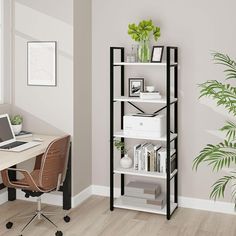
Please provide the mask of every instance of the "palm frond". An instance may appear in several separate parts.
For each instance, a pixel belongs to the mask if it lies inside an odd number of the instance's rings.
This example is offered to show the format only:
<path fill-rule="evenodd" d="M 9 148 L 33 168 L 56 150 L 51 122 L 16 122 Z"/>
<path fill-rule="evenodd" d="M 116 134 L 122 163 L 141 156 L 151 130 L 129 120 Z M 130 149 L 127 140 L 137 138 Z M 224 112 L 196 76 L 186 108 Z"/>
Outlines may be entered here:
<path fill-rule="evenodd" d="M 228 176 L 225 176 L 216 181 L 213 185 L 212 184 L 213 189 L 210 195 L 210 198 L 213 198 L 215 201 L 217 198 L 224 197 L 224 195 L 225 189 L 227 185 L 231 180 L 236 179 L 236 177 L 232 175 Z"/>
<path fill-rule="evenodd" d="M 200 164 L 204 162 L 204 163 L 207 162 L 209 166 L 210 164 L 212 167 L 213 171 L 218 171 L 222 169 L 224 167 L 229 167 L 232 163 L 236 163 L 236 143 L 232 143 L 225 140 L 225 141 L 216 145 L 208 144 L 193 161 L 193 169 L 197 170 Z"/>
<path fill-rule="evenodd" d="M 236 87 L 234 87 L 229 84 L 224 84 L 215 80 L 208 80 L 208 81 L 199 85 L 200 89 L 201 87 L 200 94 L 200 98 L 205 96 L 206 97 L 210 97 L 217 101 L 217 105 L 220 106 L 222 105 L 223 106 L 231 113 L 236 116 Z"/>
<path fill-rule="evenodd" d="M 228 138 L 228 142 L 230 142 L 235 141 L 236 137 L 236 124 L 230 121 L 226 121 L 228 122 L 219 130 L 227 132 L 226 133 L 226 137 Z"/>
<path fill-rule="evenodd" d="M 226 66 L 227 70 L 226 68 L 224 71 L 226 74 L 226 79 L 236 79 L 236 62 L 233 60 L 227 55 L 221 53 L 215 52 L 211 54 L 213 55 L 213 59 L 214 60 L 216 64 L 220 64 Z"/>

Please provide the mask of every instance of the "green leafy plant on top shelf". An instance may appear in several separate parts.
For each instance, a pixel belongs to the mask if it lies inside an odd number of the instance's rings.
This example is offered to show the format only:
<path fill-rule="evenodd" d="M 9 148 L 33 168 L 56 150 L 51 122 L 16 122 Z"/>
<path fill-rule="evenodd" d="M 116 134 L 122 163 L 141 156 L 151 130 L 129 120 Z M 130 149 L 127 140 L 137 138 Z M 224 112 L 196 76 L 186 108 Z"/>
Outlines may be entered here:
<path fill-rule="evenodd" d="M 19 115 L 14 115 L 16 116 L 12 116 L 10 119 L 12 125 L 19 125 L 23 123 L 23 117 Z"/>
<path fill-rule="evenodd" d="M 236 159 L 236 124 L 231 121 L 227 121 L 226 124 L 219 130 L 225 133 L 225 139 L 221 142 L 217 144 L 208 144 L 193 161 L 193 169 L 197 170 L 200 164 L 207 163 L 212 169 L 212 171 L 219 171 L 225 168 L 232 168 L 232 170 L 229 169 L 228 174 L 222 177 L 218 180 L 212 185 L 212 190 L 210 194 L 210 198 L 216 199 L 224 196 L 225 190 L 227 185 L 231 184 L 232 188 L 236 186 L 236 168 L 234 171 L 233 164 L 235 169 Z M 200 97 L 209 97 L 215 100 L 218 106 L 222 106 L 230 113 L 236 116 L 236 87 L 235 87 L 228 83 L 222 83 L 215 80 L 209 80 L 204 83 L 199 85 L 200 89 Z M 213 59 L 215 64 L 219 64 L 224 66 L 225 68 L 224 72 L 226 76 L 226 81 L 230 79 L 236 79 L 236 62 L 226 55 L 219 53 L 213 53 Z M 233 188 L 232 194 L 232 198 L 236 201 L 236 188 Z"/>
<path fill-rule="evenodd" d="M 137 42 L 141 42 L 143 40 L 149 40 L 151 31 L 156 42 L 161 35 L 160 32 L 160 27 L 155 26 L 152 21 L 153 20 L 143 20 L 137 25 L 133 23 L 128 25 L 128 33 L 131 37 L 131 38 Z"/>
<path fill-rule="evenodd" d="M 124 155 L 128 153 L 128 149 L 125 148 L 125 143 L 117 139 L 114 139 L 114 145 L 117 150 L 122 151 L 120 152 Z"/>
<path fill-rule="evenodd" d="M 133 23 L 128 25 L 128 33 L 131 37 L 131 38 L 137 42 L 139 42 L 138 57 L 140 62 L 149 62 L 150 60 L 150 53 L 149 42 L 151 33 L 152 33 L 154 40 L 157 41 L 161 35 L 160 31 L 160 27 L 156 26 L 153 24 L 152 20 L 143 20 L 137 25 Z"/>

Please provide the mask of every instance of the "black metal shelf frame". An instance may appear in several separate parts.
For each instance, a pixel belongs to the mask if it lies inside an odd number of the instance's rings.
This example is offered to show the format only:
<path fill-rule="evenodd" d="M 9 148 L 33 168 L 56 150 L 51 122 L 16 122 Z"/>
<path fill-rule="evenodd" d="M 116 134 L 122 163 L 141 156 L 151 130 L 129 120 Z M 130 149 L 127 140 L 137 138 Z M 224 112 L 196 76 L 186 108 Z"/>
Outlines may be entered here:
<path fill-rule="evenodd" d="M 167 175 L 166 182 L 166 216 L 169 221 L 174 211 L 171 213 L 171 198 L 170 200 L 171 192 L 171 180 L 174 179 L 174 202 L 178 205 L 178 171 L 177 171 L 176 175 L 171 178 L 171 172 L 170 168 L 171 162 L 171 153 L 170 155 L 171 143 L 173 141 L 174 143 L 174 147 L 176 151 L 176 169 L 178 170 L 178 136 L 173 140 L 171 140 L 170 134 L 172 133 L 171 128 L 171 105 L 175 106 L 174 107 L 174 133 L 178 134 L 178 48 L 169 46 L 166 49 L 166 55 L 167 53 L 166 62 L 166 105 L 153 113 L 157 113 L 166 108 L 166 138 L 167 160 L 166 171 Z M 125 48 L 123 47 L 110 47 L 110 210 L 113 211 L 114 209 L 114 148 L 113 144 L 114 134 L 114 67 L 120 66 L 120 73 L 121 85 L 120 92 L 121 96 L 124 96 L 125 90 L 125 65 L 114 65 L 114 59 L 115 51 L 120 51 L 120 58 L 121 62 L 124 62 Z M 172 68 L 174 71 L 174 96 L 177 100 L 175 102 L 171 102 L 171 72 Z M 125 102 L 121 100 L 121 131 L 123 128 L 123 119 L 125 107 Z M 124 195 L 124 174 L 121 174 L 121 195 Z M 144 113 L 145 112 L 136 105 L 131 102 L 126 102 L 140 111 Z M 172 54 L 173 54 L 174 63 L 171 62 Z M 124 141 L 124 138 L 121 138 L 121 141 Z M 121 158 L 123 157 L 121 153 Z"/>

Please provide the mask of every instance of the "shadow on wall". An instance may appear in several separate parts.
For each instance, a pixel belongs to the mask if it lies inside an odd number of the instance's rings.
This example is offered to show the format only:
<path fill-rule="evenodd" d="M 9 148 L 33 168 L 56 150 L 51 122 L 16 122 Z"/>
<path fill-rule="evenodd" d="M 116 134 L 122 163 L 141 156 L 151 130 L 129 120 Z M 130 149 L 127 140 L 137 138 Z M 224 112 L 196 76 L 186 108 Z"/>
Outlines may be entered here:
<path fill-rule="evenodd" d="M 46 122 L 42 120 L 28 112 L 18 107 L 14 106 L 12 106 L 10 115 L 14 115 L 19 114 L 23 116 L 23 130 L 29 131 L 34 133 L 50 135 L 61 135 L 65 134 L 65 132 Z"/>

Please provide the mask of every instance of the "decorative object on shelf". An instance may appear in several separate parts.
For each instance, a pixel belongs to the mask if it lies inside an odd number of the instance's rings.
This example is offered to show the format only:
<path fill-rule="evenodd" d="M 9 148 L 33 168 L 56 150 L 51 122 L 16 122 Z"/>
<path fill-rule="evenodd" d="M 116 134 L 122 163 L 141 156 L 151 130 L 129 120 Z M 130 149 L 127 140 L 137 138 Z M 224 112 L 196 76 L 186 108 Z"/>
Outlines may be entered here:
<path fill-rule="evenodd" d="M 160 62 L 161 64 L 163 55 L 164 47 L 164 46 L 153 46 L 152 51 L 151 62 Z"/>
<path fill-rule="evenodd" d="M 140 98 L 143 99 L 161 99 L 162 98 L 161 94 L 157 91 L 153 91 L 155 92 L 140 92 Z"/>
<path fill-rule="evenodd" d="M 131 197 L 141 198 L 145 199 L 154 200 L 161 194 L 161 187 L 159 183 L 146 182 L 142 181 L 132 181 L 125 185 L 125 195 Z"/>
<path fill-rule="evenodd" d="M 115 139 L 114 141 L 114 145 L 117 149 L 118 150 L 120 151 L 122 155 L 124 155 L 124 157 L 122 157 L 120 161 L 120 165 L 121 167 L 126 169 L 131 168 L 132 164 L 132 160 L 128 155 L 128 149 L 125 148 L 125 146 L 124 142 L 123 142 L 119 140 Z"/>
<path fill-rule="evenodd" d="M 123 168 L 128 169 L 132 167 L 132 159 L 127 155 L 129 154 L 125 154 L 124 157 L 121 158 L 120 162 L 120 166 Z"/>
<path fill-rule="evenodd" d="M 141 93 L 144 89 L 144 78 L 129 78 L 129 97 L 139 97 L 140 95 L 140 91 Z"/>
<path fill-rule="evenodd" d="M 27 43 L 27 69 L 28 85 L 37 86 L 56 86 L 56 49 L 57 51 L 56 42 L 54 41 L 33 41 Z"/>
<path fill-rule="evenodd" d="M 139 42 L 138 56 L 139 62 L 150 62 L 150 49 L 149 47 L 150 35 L 151 31 L 153 34 L 154 40 L 157 41 L 161 34 L 160 33 L 160 28 L 154 25 L 152 21 L 153 20 L 143 20 L 137 25 L 133 23 L 128 25 L 128 33 L 131 37 L 134 40 L 138 42 Z"/>
<path fill-rule="evenodd" d="M 165 130 L 166 124 L 166 116 L 163 114 L 156 114 L 155 113 L 153 117 L 147 116 L 143 116 L 143 112 L 141 115 L 127 114 L 123 116 L 123 121 L 124 127 L 123 129 L 125 134 L 128 135 L 147 136 L 151 139 L 154 137 L 162 137 L 166 135 L 166 128 Z"/>
<path fill-rule="evenodd" d="M 149 92 L 154 92 L 155 90 L 155 86 L 146 86 L 146 91 Z"/>
<path fill-rule="evenodd" d="M 134 166 L 133 164 L 134 170 L 135 170 L 151 172 L 161 172 L 160 169 L 160 160 L 158 152 L 161 148 L 161 145 L 154 145 L 151 143 L 142 143 L 144 144 L 135 145 L 134 148 Z"/>
<path fill-rule="evenodd" d="M 224 193 L 227 185 L 230 184 L 235 187 L 236 174 L 235 170 L 236 154 L 236 124 L 231 121 L 227 121 L 225 125 L 220 130 L 226 133 L 226 137 L 224 141 L 216 145 L 208 144 L 193 161 L 193 169 L 197 170 L 201 163 L 206 163 L 210 166 L 212 166 L 212 171 L 219 171 L 224 169 L 228 169 L 228 173 L 215 182 L 212 186 L 210 197 L 216 200 L 217 198 L 224 197 Z M 200 97 L 210 97 L 217 101 L 217 105 L 225 107 L 228 112 L 236 116 L 236 107 L 235 103 L 236 97 L 236 88 L 229 84 L 223 83 L 216 80 L 209 80 L 204 83 L 199 85 L 201 89 L 200 93 Z M 213 53 L 213 59 L 216 64 L 219 64 L 225 67 L 226 80 L 231 79 L 236 79 L 236 62 L 226 55 L 219 53 Z M 231 195 L 235 203 L 236 200 L 236 192 L 235 188 Z M 230 169 L 231 166 L 234 169 Z"/>
<path fill-rule="evenodd" d="M 132 45 L 131 52 L 130 54 L 127 54 L 126 61 L 128 63 L 132 63 L 137 62 L 137 48 L 139 48 L 135 45 Z"/>
<path fill-rule="evenodd" d="M 18 135 L 22 130 L 23 117 L 19 115 L 14 115 L 16 116 L 12 116 L 10 119 L 12 127 L 12 129 L 15 135 Z"/>

